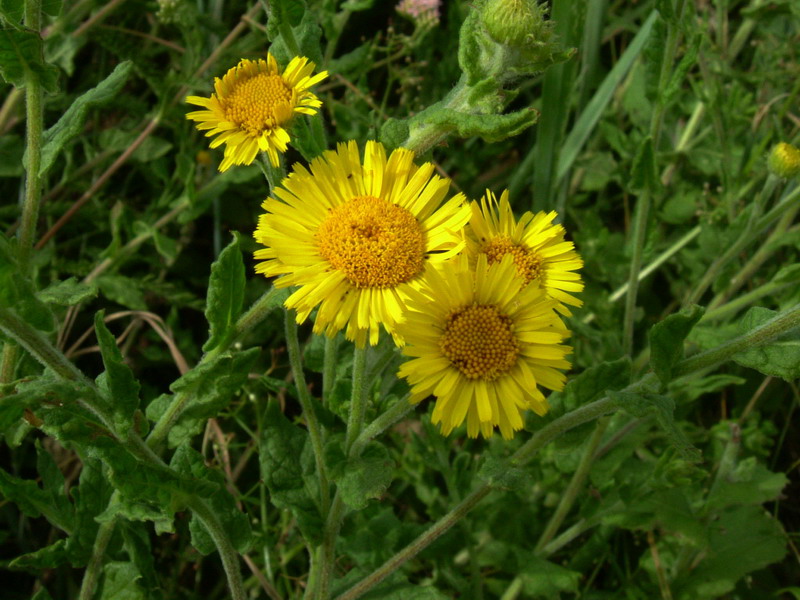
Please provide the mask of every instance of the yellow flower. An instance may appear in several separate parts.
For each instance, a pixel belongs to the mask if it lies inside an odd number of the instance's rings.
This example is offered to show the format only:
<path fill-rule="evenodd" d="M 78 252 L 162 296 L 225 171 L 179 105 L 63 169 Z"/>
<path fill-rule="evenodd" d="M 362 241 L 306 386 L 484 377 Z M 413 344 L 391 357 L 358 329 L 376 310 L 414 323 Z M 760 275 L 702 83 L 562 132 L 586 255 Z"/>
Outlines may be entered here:
<path fill-rule="evenodd" d="M 790 144 L 784 142 L 780 142 L 773 147 L 768 158 L 768 167 L 772 173 L 782 178 L 791 178 L 800 174 L 800 150 L 796 147 Z"/>
<path fill-rule="evenodd" d="M 286 306 L 297 310 L 297 321 L 301 324 L 318 305 L 314 331 L 332 335 L 346 328 L 346 337 L 362 348 L 368 338 L 373 346 L 378 341 L 380 325 L 395 336 L 395 326 L 404 318 L 406 293 L 418 284 L 427 262 L 438 263 L 456 255 L 464 246 L 461 230 L 469 218 L 470 210 L 461 193 L 441 205 L 448 191 L 450 181 L 436 176 L 432 164 L 413 165 L 414 153 L 398 148 L 387 159 L 384 147 L 378 142 L 367 142 L 362 165 L 357 144 L 352 140 L 310 162 L 310 171 L 298 165 L 262 205 L 266 212 L 261 216 L 254 238 L 267 248 L 255 251 L 256 271 L 267 276 L 281 276 L 275 283 L 276 287 L 298 286 L 298 290 L 287 299 Z"/>
<path fill-rule="evenodd" d="M 556 211 L 533 213 L 527 212 L 516 222 L 509 203 L 507 190 L 502 193 L 499 203 L 493 192 L 487 191 L 480 204 L 472 202 L 472 217 L 467 228 L 467 252 L 473 262 L 480 255 L 486 255 L 490 264 L 498 261 L 508 254 L 512 255 L 518 272 L 527 283 L 536 282 L 545 289 L 548 296 L 557 300 L 556 310 L 568 317 L 571 313 L 565 304 L 580 307 L 583 302 L 569 293 L 581 292 L 584 286 L 580 276 L 576 271 L 583 267 L 583 261 L 575 251 L 573 243 L 564 240 L 565 230 L 561 225 L 551 223 L 557 215 Z"/>
<path fill-rule="evenodd" d="M 226 143 L 224 158 L 219 167 L 219 171 L 225 171 L 232 165 L 251 164 L 260 150 L 268 153 L 272 166 L 279 166 L 278 152 L 285 152 L 290 139 L 285 127 L 296 113 L 315 115 L 322 102 L 308 89 L 328 76 L 326 71 L 311 77 L 315 64 L 304 57 L 294 57 L 282 74 L 273 55 L 268 54 L 266 61 L 262 59 L 255 61 L 243 59 L 221 78 L 215 78 L 215 91 L 210 97 L 188 96 L 186 102 L 205 108 L 187 114 L 188 119 L 198 122 L 197 128 L 209 136 L 219 135 L 210 144 L 211 149 Z"/>
<path fill-rule="evenodd" d="M 490 437 L 495 426 L 507 440 L 523 426 L 522 411 L 530 409 L 542 416 L 549 408 L 538 386 L 554 390 L 563 389 L 565 377 L 559 370 L 571 367 L 566 357 L 572 350 L 561 343 L 569 334 L 555 311 L 556 301 L 547 297 L 540 287 L 527 284 L 517 273 L 511 255 L 490 266 L 485 255 L 479 255 L 473 270 L 464 256 L 438 269 L 431 267 L 427 268 L 421 289 L 410 292 L 406 321 L 398 328 L 407 343 L 402 352 L 413 359 L 401 365 L 398 375 L 407 379 L 411 387 L 410 401 L 415 404 L 430 395 L 437 397 L 431 421 L 439 424 L 445 436 L 467 419 L 467 435 Z"/>

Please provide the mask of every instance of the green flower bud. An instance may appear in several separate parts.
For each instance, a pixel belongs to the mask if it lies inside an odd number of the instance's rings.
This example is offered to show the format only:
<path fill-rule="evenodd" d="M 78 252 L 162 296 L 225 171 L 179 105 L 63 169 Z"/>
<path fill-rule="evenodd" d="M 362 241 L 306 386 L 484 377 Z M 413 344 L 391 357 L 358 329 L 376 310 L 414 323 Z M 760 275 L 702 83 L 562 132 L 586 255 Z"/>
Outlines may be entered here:
<path fill-rule="evenodd" d="M 800 150 L 791 144 L 781 142 L 773 147 L 768 158 L 768 167 L 771 172 L 776 175 L 783 178 L 792 178 L 800 174 Z"/>
<path fill-rule="evenodd" d="M 511 46 L 517 47 L 521 50 L 533 44 L 547 43 L 552 35 L 552 30 L 550 22 L 545 20 L 546 9 L 535 0 L 487 0 L 481 11 L 482 22 L 490 36 L 497 42 Z"/>

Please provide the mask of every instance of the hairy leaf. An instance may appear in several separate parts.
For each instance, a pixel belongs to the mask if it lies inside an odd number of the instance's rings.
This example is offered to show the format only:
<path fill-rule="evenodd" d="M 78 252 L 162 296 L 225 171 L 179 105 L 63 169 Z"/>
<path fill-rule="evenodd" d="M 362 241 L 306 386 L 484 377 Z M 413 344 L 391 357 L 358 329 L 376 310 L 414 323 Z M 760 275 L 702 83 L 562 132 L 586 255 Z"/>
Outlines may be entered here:
<path fill-rule="evenodd" d="M 672 368 L 683 356 L 683 347 L 685 339 L 704 313 L 704 309 L 695 305 L 668 317 L 652 327 L 649 334 L 650 346 L 650 362 L 653 370 L 664 385 L 668 384 L 672 378 Z"/>
<path fill-rule="evenodd" d="M 97 378 L 97 385 L 106 397 L 113 411 L 115 424 L 120 432 L 126 433 L 132 428 L 134 414 L 139 405 L 139 392 L 140 386 L 129 367 L 125 364 L 121 353 L 116 344 L 115 338 L 107 328 L 104 322 L 104 311 L 99 311 L 95 316 L 95 329 L 104 365 L 106 370 Z"/>
<path fill-rule="evenodd" d="M 245 273 L 240 246 L 239 237 L 235 235 L 233 240 L 220 254 L 217 260 L 212 264 L 211 268 L 205 314 L 210 328 L 209 338 L 202 348 L 206 353 L 228 340 L 233 333 L 235 324 L 241 312 L 244 299 Z"/>

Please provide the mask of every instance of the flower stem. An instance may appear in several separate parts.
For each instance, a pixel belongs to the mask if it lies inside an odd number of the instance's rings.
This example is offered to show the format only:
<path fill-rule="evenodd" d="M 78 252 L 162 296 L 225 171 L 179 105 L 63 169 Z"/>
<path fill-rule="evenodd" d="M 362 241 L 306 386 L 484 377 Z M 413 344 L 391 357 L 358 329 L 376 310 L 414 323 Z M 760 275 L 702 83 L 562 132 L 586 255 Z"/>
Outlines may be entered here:
<path fill-rule="evenodd" d="M 92 554 L 84 573 L 78 598 L 78 600 L 92 600 L 104 561 L 107 547 L 113 535 L 116 522 L 115 518 L 100 524 L 95 539 L 92 550 Z"/>
<path fill-rule="evenodd" d="M 32 69 L 26 69 L 25 82 L 26 112 L 26 150 L 27 156 L 25 193 L 18 236 L 19 241 L 18 260 L 23 273 L 27 272 L 35 235 L 41 197 L 41 180 L 39 172 L 41 163 L 41 142 L 43 127 L 43 91 L 39 74 Z M 38 34 L 41 28 L 41 0 L 25 0 L 25 25 Z"/>
<path fill-rule="evenodd" d="M 399 421 L 415 408 L 408 400 L 408 396 L 405 396 L 400 399 L 365 428 L 361 432 L 354 442 L 351 448 L 351 454 L 357 456 L 361 453 L 366 445 L 373 439 L 382 433 L 387 429 Z"/>
<path fill-rule="evenodd" d="M 585 448 L 579 464 L 561 497 L 560 501 L 538 541 L 534 550 L 535 554 L 541 554 L 547 543 L 554 537 L 573 505 L 579 492 L 583 489 L 583 485 L 596 455 L 596 451 L 609 425 L 609 417 L 603 417 L 596 423 L 594 431 Z"/>
<path fill-rule="evenodd" d="M 345 452 L 349 454 L 352 446 L 360 433 L 362 428 L 366 407 L 366 400 L 364 380 L 366 363 L 367 347 L 361 348 L 355 347 L 352 371 L 352 384 L 351 399 L 345 446 Z"/>
<path fill-rule="evenodd" d="M 287 309 L 285 315 L 285 333 L 291 368 L 294 379 L 299 401 L 304 415 L 311 440 L 319 480 L 321 507 L 321 514 L 326 514 L 330 506 L 330 498 L 329 481 L 324 461 L 322 431 L 312 404 L 303 369 L 300 347 L 294 310 Z"/>
<path fill-rule="evenodd" d="M 322 397 L 324 402 L 328 401 L 335 382 L 337 350 L 338 348 L 338 336 L 326 337 L 325 342 L 323 366 L 323 390 Z"/>
<path fill-rule="evenodd" d="M 673 376 L 677 378 L 701 370 L 713 367 L 731 358 L 737 353 L 764 345 L 772 341 L 795 328 L 800 327 L 800 302 L 793 307 L 782 312 L 762 325 L 743 335 L 706 351 L 680 361 L 673 369 Z"/>

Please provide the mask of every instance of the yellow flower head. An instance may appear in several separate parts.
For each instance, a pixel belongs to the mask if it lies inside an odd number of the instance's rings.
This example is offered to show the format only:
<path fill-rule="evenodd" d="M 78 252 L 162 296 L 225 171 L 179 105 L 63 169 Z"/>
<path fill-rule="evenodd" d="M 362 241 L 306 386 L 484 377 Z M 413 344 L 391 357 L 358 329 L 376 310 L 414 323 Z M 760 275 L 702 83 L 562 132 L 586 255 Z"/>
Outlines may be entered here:
<path fill-rule="evenodd" d="M 479 255 L 472 270 L 464 256 L 440 268 L 428 267 L 421 288 L 410 293 L 406 320 L 398 327 L 406 342 L 403 353 L 413 359 L 401 365 L 398 375 L 407 379 L 411 387 L 410 401 L 415 404 L 431 394 L 437 398 L 431 421 L 440 425 L 445 436 L 467 419 L 467 435 L 490 437 L 496 426 L 507 440 L 523 426 L 522 411 L 530 409 L 540 415 L 547 413 L 548 406 L 539 386 L 555 390 L 563 389 L 566 377 L 557 369 L 568 369 L 570 364 L 566 357 L 572 350 L 561 343 L 569 334 L 555 311 L 556 301 L 547 297 L 540 287 L 527 284 L 518 274 L 512 256 L 508 255 L 498 262 L 490 265 L 486 255 Z"/>
<path fill-rule="evenodd" d="M 299 286 L 287 300 L 286 306 L 297 310 L 297 323 L 303 322 L 315 307 L 319 306 L 313 331 L 331 336 L 345 328 L 347 337 L 362 348 L 367 339 L 373 345 L 378 342 L 380 325 L 395 336 L 395 326 L 404 318 L 407 291 L 418 285 L 427 262 L 437 263 L 452 257 L 464 248 L 461 231 L 469 218 L 470 210 L 461 193 L 443 204 L 450 181 L 435 175 L 432 163 L 415 166 L 413 152 L 398 148 L 387 158 L 384 147 L 378 142 L 367 142 L 362 163 L 357 144 L 352 140 L 310 162 L 310 170 L 295 164 L 293 171 L 261 206 L 266 211 L 260 218 L 254 238 L 266 248 L 255 251 L 256 271 L 269 277 L 279 276 L 276 287 Z"/>
<path fill-rule="evenodd" d="M 533 213 L 527 212 L 517 221 L 514 216 L 508 200 L 508 191 L 504 191 L 498 203 L 496 196 L 488 190 L 480 203 L 472 202 L 472 217 L 467 228 L 467 252 L 473 262 L 481 255 L 485 255 L 490 264 L 500 261 L 505 255 L 512 255 L 518 272 L 527 283 L 535 282 L 544 289 L 548 296 L 557 300 L 556 310 L 565 315 L 571 314 L 565 304 L 580 307 L 583 303 L 569 292 L 581 292 L 584 287 L 580 276 L 576 271 L 583 267 L 583 261 L 575 251 L 573 243 L 564 240 L 565 230 L 561 225 L 551 223 L 557 215 L 556 211 Z"/>
<path fill-rule="evenodd" d="M 198 122 L 197 128 L 205 132 L 207 137 L 218 135 L 210 144 L 211 149 L 226 143 L 224 158 L 219 167 L 219 171 L 225 171 L 232 165 L 251 164 L 260 150 L 268 153 L 272 165 L 279 166 L 278 152 L 285 152 L 290 139 L 285 127 L 296 113 L 315 115 L 322 102 L 309 91 L 310 87 L 327 77 L 327 71 L 311 76 L 316 64 L 303 57 L 294 57 L 282 74 L 273 55 L 268 54 L 266 61 L 262 59 L 255 61 L 243 59 L 221 78 L 215 78 L 215 91 L 210 97 L 188 96 L 186 102 L 205 108 L 187 114 L 188 119 Z"/>

